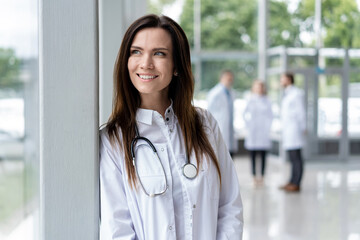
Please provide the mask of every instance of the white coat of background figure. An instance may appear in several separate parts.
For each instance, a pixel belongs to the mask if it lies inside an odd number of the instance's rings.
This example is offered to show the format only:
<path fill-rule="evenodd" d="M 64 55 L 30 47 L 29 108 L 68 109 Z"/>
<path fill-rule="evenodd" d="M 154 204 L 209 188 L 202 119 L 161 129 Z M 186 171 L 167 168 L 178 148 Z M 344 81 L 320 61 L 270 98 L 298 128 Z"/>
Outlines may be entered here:
<path fill-rule="evenodd" d="M 260 80 L 256 80 L 253 84 L 252 89 L 252 93 L 246 105 L 243 115 L 245 123 L 246 134 L 245 139 L 245 148 L 250 152 L 250 156 L 252 161 L 252 172 L 254 179 L 254 185 L 262 185 L 265 173 L 266 159 L 267 151 L 271 148 L 271 144 L 270 133 L 273 117 L 272 109 L 270 101 L 266 95 L 266 91 L 264 83 Z M 262 163 L 261 166 L 261 176 L 257 177 L 256 170 L 256 154 L 260 154 Z"/>
<path fill-rule="evenodd" d="M 294 75 L 291 73 L 285 73 L 281 75 L 280 82 L 284 90 L 281 106 L 281 116 L 282 138 L 282 147 L 287 152 L 291 165 L 291 174 L 290 179 L 286 185 L 279 187 L 288 192 L 299 192 L 303 173 L 303 162 L 301 150 L 302 150 L 304 143 L 304 137 L 306 133 L 306 122 L 305 103 L 304 94 L 302 90 L 294 86 Z"/>
<path fill-rule="evenodd" d="M 235 153 L 237 150 L 237 146 L 234 134 L 233 120 L 234 118 L 234 109 L 233 105 L 234 99 L 234 94 L 232 90 L 232 86 L 234 79 L 233 73 L 229 70 L 224 70 L 221 74 L 219 83 L 212 88 L 209 92 L 207 98 L 208 106 L 207 108 L 214 117 L 218 123 L 220 129 L 224 140 L 231 154 Z"/>
<path fill-rule="evenodd" d="M 285 150 L 289 150 L 302 148 L 304 143 L 304 132 L 306 128 L 306 120 L 304 102 L 304 94 L 302 90 L 293 85 L 289 85 L 284 89 L 284 93 L 281 105 L 281 112 L 282 134 L 282 145 Z"/>

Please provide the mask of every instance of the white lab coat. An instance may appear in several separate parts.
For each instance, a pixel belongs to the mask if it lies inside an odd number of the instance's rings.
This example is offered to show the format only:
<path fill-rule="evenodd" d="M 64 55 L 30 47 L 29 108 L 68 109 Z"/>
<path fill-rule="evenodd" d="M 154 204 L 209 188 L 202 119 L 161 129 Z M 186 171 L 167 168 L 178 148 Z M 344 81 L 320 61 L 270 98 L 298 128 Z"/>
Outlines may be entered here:
<path fill-rule="evenodd" d="M 287 150 L 301 149 L 303 147 L 304 139 L 304 134 L 306 127 L 306 120 L 304 102 L 304 95 L 303 91 L 296 87 L 290 84 L 284 91 L 284 95 L 282 100 L 281 109 L 282 136 L 282 144 L 284 149 Z"/>
<path fill-rule="evenodd" d="M 160 240 L 175 240 L 184 239 L 205 240 L 242 239 L 243 225 L 243 212 L 237 175 L 233 163 L 224 143 L 219 129 L 216 122 L 212 116 L 204 110 L 200 110 L 208 139 L 213 147 L 221 169 L 221 187 L 215 165 L 210 161 L 204 161 L 196 178 L 192 180 L 185 178 L 182 174 L 182 167 L 186 162 L 183 138 L 176 117 L 169 120 L 172 124 L 167 124 L 159 113 L 151 110 L 139 109 L 137 113 L 137 123 L 140 135 L 147 138 L 155 145 L 166 173 L 169 188 L 164 195 L 151 198 L 145 194 L 140 186 L 135 190 L 130 187 L 124 161 L 124 157 L 122 152 L 113 148 L 110 143 L 105 128 L 100 131 L 100 179 L 101 213 L 101 226 L 100 231 L 102 240 L 119 239 Z M 152 154 L 147 154 L 137 151 L 136 160 L 138 164 L 138 171 L 144 185 L 150 189 L 162 188 L 156 183 L 160 170 L 152 163 L 156 160 Z M 181 188 L 182 199 L 173 198 Z M 178 228 L 183 228 L 182 237 L 177 236 Z M 193 153 L 190 160 L 196 166 L 196 160 Z M 176 185 L 174 179 L 180 180 Z M 119 131 L 121 140 L 121 131 Z"/>
<path fill-rule="evenodd" d="M 246 127 L 245 148 L 249 150 L 268 150 L 271 146 L 270 131 L 273 117 L 270 100 L 265 96 L 261 96 L 253 94 L 248 101 L 243 114 L 244 119 Z"/>
<path fill-rule="evenodd" d="M 207 100 L 208 104 L 207 108 L 214 117 L 218 123 L 220 129 L 224 140 L 230 152 L 237 152 L 237 146 L 234 135 L 234 131 L 230 130 L 229 122 L 233 123 L 233 118 L 231 121 L 231 115 L 230 108 L 228 104 L 228 97 L 225 91 L 225 85 L 219 83 L 211 89 L 208 94 Z M 234 100 L 234 94 L 229 89 L 232 101 Z M 232 111 L 233 113 L 233 108 Z"/>

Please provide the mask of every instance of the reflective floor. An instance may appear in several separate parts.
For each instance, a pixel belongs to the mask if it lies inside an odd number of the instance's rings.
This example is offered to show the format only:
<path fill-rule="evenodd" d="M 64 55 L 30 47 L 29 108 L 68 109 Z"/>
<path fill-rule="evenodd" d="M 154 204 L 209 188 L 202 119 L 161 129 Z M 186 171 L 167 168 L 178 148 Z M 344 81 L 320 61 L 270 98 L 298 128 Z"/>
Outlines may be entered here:
<path fill-rule="evenodd" d="M 360 240 L 360 159 L 358 164 L 352 164 L 306 163 L 301 193 L 286 193 L 277 188 L 288 180 L 289 165 L 281 161 L 276 157 L 269 156 L 267 163 L 265 183 L 262 187 L 254 187 L 250 169 L 250 160 L 244 157 L 235 157 L 234 161 L 238 173 L 244 208 L 244 219 L 245 223 L 243 240 Z M 34 221 L 31 215 L 5 240 L 32 239 L 34 228 Z"/>
<path fill-rule="evenodd" d="M 360 159 L 358 164 L 310 163 L 306 162 L 301 191 L 297 193 L 287 193 L 277 188 L 287 182 L 289 175 L 289 164 L 281 161 L 276 157 L 268 157 L 264 186 L 258 188 L 254 184 L 250 169 L 250 160 L 244 157 L 235 157 L 234 161 L 238 173 L 244 208 L 244 219 L 245 223 L 243 240 L 265 240 L 269 239 L 284 240 L 360 240 Z"/>

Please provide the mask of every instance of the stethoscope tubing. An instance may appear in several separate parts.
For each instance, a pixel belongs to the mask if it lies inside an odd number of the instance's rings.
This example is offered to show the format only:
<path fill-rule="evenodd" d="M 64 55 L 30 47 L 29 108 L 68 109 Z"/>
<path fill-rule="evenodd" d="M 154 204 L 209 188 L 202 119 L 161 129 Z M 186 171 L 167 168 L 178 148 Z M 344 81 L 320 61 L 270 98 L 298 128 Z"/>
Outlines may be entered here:
<path fill-rule="evenodd" d="M 156 148 L 148 138 L 140 136 L 139 133 L 137 125 L 135 123 L 135 133 L 136 135 L 132 140 L 130 148 L 132 160 L 132 163 L 135 169 L 136 174 L 143 189 L 146 195 L 150 196 L 148 197 L 153 197 L 164 194 L 168 188 L 168 184 L 165 170 L 160 158 L 159 157 Z M 160 163 L 161 166 L 164 173 L 165 182 L 166 186 L 164 190 L 159 193 L 153 193 L 155 194 L 149 193 L 147 192 L 139 176 L 136 163 L 135 150 L 135 146 L 138 140 L 142 140 L 146 142 L 150 147 Z M 186 178 L 191 180 L 195 178 L 197 174 L 197 170 L 196 166 L 191 163 L 190 162 L 188 158 L 188 162 L 182 167 L 183 173 L 183 174 Z"/>

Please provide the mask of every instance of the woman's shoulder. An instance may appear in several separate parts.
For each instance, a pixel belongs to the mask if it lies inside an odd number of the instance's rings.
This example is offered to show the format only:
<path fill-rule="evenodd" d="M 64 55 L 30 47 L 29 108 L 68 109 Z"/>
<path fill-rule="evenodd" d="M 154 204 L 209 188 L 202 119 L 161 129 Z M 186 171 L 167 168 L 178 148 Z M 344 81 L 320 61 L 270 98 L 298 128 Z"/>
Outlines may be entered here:
<path fill-rule="evenodd" d="M 108 131 L 108 127 L 105 125 L 101 126 L 100 127 L 99 134 L 100 146 L 103 146 L 109 148 L 111 145 L 110 137 Z"/>
<path fill-rule="evenodd" d="M 195 107 L 196 111 L 201 118 L 206 118 L 210 115 L 212 114 L 206 109 L 201 107 Z"/>
<path fill-rule="evenodd" d="M 206 109 L 200 107 L 196 107 L 196 110 L 198 114 L 203 125 L 207 127 L 213 128 L 217 123 L 215 119 L 211 113 Z"/>
<path fill-rule="evenodd" d="M 100 127 L 99 132 L 99 143 L 100 155 L 103 156 L 109 156 L 110 158 L 103 157 L 103 159 L 101 156 L 102 161 L 104 161 L 104 159 L 110 159 L 113 161 L 118 158 L 123 156 L 122 145 L 121 140 L 122 142 L 122 138 L 121 129 L 118 127 L 113 130 L 115 131 L 109 131 L 109 127 L 108 125 L 104 125 Z M 117 132 L 117 137 L 116 135 Z"/>
<path fill-rule="evenodd" d="M 113 131 L 109 131 L 109 127 L 107 124 L 103 124 L 105 125 L 100 126 L 99 132 L 100 144 L 102 144 L 106 146 L 106 147 L 110 147 L 112 144 L 110 143 L 114 141 L 111 140 L 116 138 L 115 134 L 117 134 L 120 140 L 122 139 L 121 129 L 118 127 L 116 127 Z"/>

